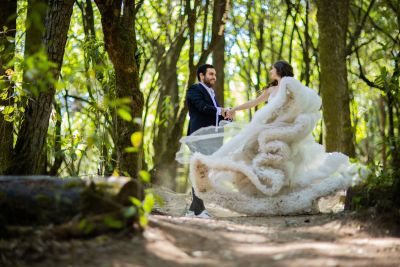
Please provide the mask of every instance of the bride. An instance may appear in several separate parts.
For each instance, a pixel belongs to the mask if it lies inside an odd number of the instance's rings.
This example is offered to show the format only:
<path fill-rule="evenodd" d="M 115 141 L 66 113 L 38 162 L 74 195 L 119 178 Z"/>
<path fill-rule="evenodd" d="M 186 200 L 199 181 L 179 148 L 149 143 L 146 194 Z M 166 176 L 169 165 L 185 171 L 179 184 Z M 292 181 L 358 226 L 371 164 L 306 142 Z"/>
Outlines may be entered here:
<path fill-rule="evenodd" d="M 181 138 L 181 150 L 177 155 L 177 160 L 184 164 L 184 156 L 190 148 L 190 179 L 196 192 L 206 203 L 212 203 L 244 214 L 255 215 L 290 214 L 316 212 L 318 199 L 349 187 L 356 176 L 354 169 L 346 155 L 339 153 L 326 153 L 324 147 L 316 143 L 311 133 L 320 118 L 321 99 L 315 91 L 303 85 L 294 78 L 292 67 L 286 61 L 277 61 L 273 66 L 269 76 L 273 81 L 258 98 L 233 108 L 228 112 L 227 117 L 232 118 L 236 111 L 250 108 L 268 100 L 267 104 L 257 111 L 249 124 L 243 126 L 235 122 L 216 127 L 212 126 L 200 129 L 190 136 Z M 215 145 L 219 143 L 219 148 L 215 151 Z"/>

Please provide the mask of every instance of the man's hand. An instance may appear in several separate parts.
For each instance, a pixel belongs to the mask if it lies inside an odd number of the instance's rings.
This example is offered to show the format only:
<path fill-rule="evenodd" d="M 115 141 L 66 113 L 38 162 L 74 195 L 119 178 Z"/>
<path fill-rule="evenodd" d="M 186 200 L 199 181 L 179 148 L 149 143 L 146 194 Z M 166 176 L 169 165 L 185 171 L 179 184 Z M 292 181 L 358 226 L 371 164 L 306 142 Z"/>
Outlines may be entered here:
<path fill-rule="evenodd" d="M 227 113 L 227 111 L 230 109 L 226 108 L 222 108 L 221 110 L 221 114 L 224 118 L 225 120 Z"/>
<path fill-rule="evenodd" d="M 223 119 L 228 119 L 232 120 L 235 114 L 233 113 L 235 112 L 230 110 L 232 109 L 228 108 L 222 108 L 221 113 L 221 115 L 225 118 Z"/>
<path fill-rule="evenodd" d="M 233 119 L 235 115 L 235 111 L 232 109 L 228 109 L 226 113 L 226 119 L 228 119 L 233 120 Z"/>

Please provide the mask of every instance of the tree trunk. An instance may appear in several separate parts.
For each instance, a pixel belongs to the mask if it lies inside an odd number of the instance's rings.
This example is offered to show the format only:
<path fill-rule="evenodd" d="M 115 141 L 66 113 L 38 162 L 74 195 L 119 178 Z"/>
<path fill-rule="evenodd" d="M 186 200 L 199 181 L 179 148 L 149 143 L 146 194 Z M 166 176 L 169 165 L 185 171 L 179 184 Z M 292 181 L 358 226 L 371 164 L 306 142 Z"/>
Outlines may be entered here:
<path fill-rule="evenodd" d="M 12 84 L 5 74 L 7 69 L 6 65 L 12 60 L 14 56 L 15 42 L 10 42 L 7 38 L 15 39 L 16 26 L 17 2 L 13 0 L 7 0 L 2 3 L 2 7 L 0 10 L 0 27 L 3 31 L 3 27 L 7 28 L 5 35 L 0 37 L 0 46 L 3 51 L 0 50 L 0 76 L 5 75 L 4 78 L 0 79 L 0 106 L 13 106 L 14 103 L 12 97 L 13 91 Z M 8 116 L 0 113 L 0 175 L 4 173 L 9 165 L 13 149 L 13 122 L 8 120 Z"/>
<path fill-rule="evenodd" d="M 142 115 L 144 101 L 142 93 L 139 88 L 139 71 L 136 57 L 137 47 L 136 41 L 135 22 L 136 11 L 135 8 L 135 1 L 118 1 L 96 0 L 96 3 L 100 11 L 106 50 L 110 58 L 115 70 L 116 86 L 115 92 L 116 98 L 127 98 L 131 101 L 129 105 L 133 119 L 141 119 Z M 141 131 L 141 127 L 137 122 L 127 121 L 118 116 L 114 116 L 114 129 L 117 134 L 114 138 L 117 154 L 117 163 L 121 173 L 126 173 L 133 177 L 137 177 L 141 155 L 141 151 L 134 153 L 130 153 L 124 152 L 124 149 L 132 146 L 130 136 L 135 132 Z"/>
<path fill-rule="evenodd" d="M 323 111 L 323 115 L 325 123 L 325 145 L 328 152 L 337 151 L 342 152 L 354 158 L 355 153 L 353 133 L 350 117 L 350 106 L 349 92 L 347 82 L 346 55 L 346 34 L 348 23 L 349 0 L 340 1 L 318 0 L 317 3 L 318 9 L 317 18 L 319 30 L 319 43 L 321 78 L 321 90 Z"/>
<path fill-rule="evenodd" d="M 52 105 L 55 93 L 55 87 L 53 82 L 44 81 L 48 82 L 46 91 L 39 92 L 37 96 L 33 95 L 30 97 L 16 144 L 13 155 L 13 159 L 11 164 L 7 171 L 8 174 L 35 174 L 37 166 L 47 133 L 50 114 L 52 109 Z M 53 0 L 48 2 L 44 36 L 43 43 L 47 53 L 48 59 L 57 65 L 51 68 L 51 73 L 54 80 L 58 80 L 61 68 L 67 37 L 71 17 L 73 8 L 74 0 L 57 1 Z"/>
<path fill-rule="evenodd" d="M 305 26 L 304 37 L 305 39 L 303 53 L 303 60 L 305 65 L 304 74 L 305 85 L 309 87 L 310 79 L 310 72 L 311 70 L 310 65 L 310 61 L 311 61 L 309 53 L 310 47 L 310 42 L 311 42 L 309 34 L 309 11 L 310 7 L 309 0 L 306 0 L 305 15 Z"/>
<path fill-rule="evenodd" d="M 91 100 L 91 106 L 96 109 L 95 115 L 96 119 L 94 122 L 98 133 L 103 141 L 99 148 L 101 160 L 98 167 L 97 175 L 110 176 L 115 168 L 115 161 L 113 157 L 115 150 L 113 147 L 111 153 L 107 147 L 108 134 L 110 131 L 112 139 L 118 134 L 111 131 L 114 129 L 110 118 L 113 112 L 108 109 L 108 110 L 101 114 L 100 113 L 94 104 L 98 102 L 98 100 L 93 93 L 93 84 L 95 83 L 89 74 L 89 70 L 95 71 L 95 78 L 97 82 L 103 84 L 102 88 L 105 96 L 110 97 L 110 88 L 115 83 L 112 79 L 107 81 L 107 84 L 104 84 L 104 76 L 102 70 L 104 67 L 104 62 L 98 47 L 97 46 L 97 41 L 95 29 L 95 25 L 93 7 L 91 0 L 82 0 L 76 2 L 81 12 L 81 14 L 85 36 L 86 49 L 84 54 L 85 58 L 85 70 L 88 82 L 87 87 L 88 93 Z"/>
<path fill-rule="evenodd" d="M 27 16 L 25 24 L 26 28 L 26 36 L 25 43 L 24 58 L 26 59 L 36 53 L 45 48 L 44 44 L 43 39 L 45 33 L 46 13 L 48 7 L 46 1 L 47 0 L 28 0 L 27 12 Z M 24 84 L 30 84 L 32 83 L 26 75 L 24 77 Z"/>
<path fill-rule="evenodd" d="M 184 45 L 187 39 L 183 32 L 181 33 L 167 52 L 165 58 L 162 58 L 162 62 L 158 71 L 159 75 L 159 81 L 160 93 L 157 111 L 159 122 L 154 140 L 154 150 L 158 152 L 154 156 L 154 167 L 153 171 L 154 177 L 154 183 L 161 184 L 174 190 L 177 170 L 177 164 L 175 161 L 175 154 L 170 151 L 171 150 L 169 140 L 172 136 L 171 130 L 176 122 L 180 101 L 179 96 L 178 76 L 177 63 Z"/>
<path fill-rule="evenodd" d="M 382 169 L 386 169 L 387 164 L 387 160 L 386 145 L 387 145 L 386 140 L 386 135 L 385 131 L 386 127 L 386 119 L 385 100 L 384 98 L 381 94 L 379 97 L 379 119 L 380 117 L 379 129 L 381 140 L 382 145 L 381 147 L 381 151 Z"/>
<path fill-rule="evenodd" d="M 28 61 L 30 57 L 34 57 L 36 53 L 46 50 L 43 42 L 43 38 L 45 31 L 46 16 L 47 4 L 45 0 L 28 0 L 27 17 L 25 22 L 26 32 L 25 46 L 24 53 L 24 59 Z M 25 68 L 24 71 L 23 83 L 25 90 L 31 92 L 35 92 L 41 89 L 37 84 L 36 80 L 38 80 L 38 75 L 34 76 L 31 75 L 31 69 Z M 45 175 L 47 167 L 47 156 L 48 150 L 46 144 L 44 144 L 43 149 L 40 154 L 40 157 L 36 165 L 35 173 Z M 34 65 L 33 68 L 37 68 Z"/>
<path fill-rule="evenodd" d="M 49 171 L 49 174 L 53 176 L 57 176 L 60 168 L 65 157 L 65 155 L 62 149 L 61 130 L 62 123 L 61 116 L 61 108 L 59 104 L 55 102 L 54 108 L 55 106 L 56 114 L 56 118 L 54 138 L 54 161 Z"/>
<path fill-rule="evenodd" d="M 223 27 L 221 31 L 221 27 L 226 19 L 227 1 L 225 0 L 215 0 L 213 10 L 212 31 L 212 35 L 216 40 L 216 44 L 212 54 L 213 64 L 216 70 L 217 75 L 217 79 L 215 88 L 214 88 L 216 96 L 220 106 L 224 107 L 224 98 L 225 70 L 225 40 Z"/>

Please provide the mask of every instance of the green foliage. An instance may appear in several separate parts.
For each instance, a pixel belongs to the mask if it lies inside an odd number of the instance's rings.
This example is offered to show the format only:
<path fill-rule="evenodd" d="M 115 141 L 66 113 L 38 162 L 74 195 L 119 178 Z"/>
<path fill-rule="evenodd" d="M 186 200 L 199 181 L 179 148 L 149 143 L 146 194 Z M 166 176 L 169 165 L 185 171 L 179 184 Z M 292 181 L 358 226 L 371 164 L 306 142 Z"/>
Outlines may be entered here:
<path fill-rule="evenodd" d="M 371 173 L 363 182 L 352 189 L 351 208 L 355 210 L 360 210 L 367 209 L 373 207 L 377 208 L 378 211 L 382 212 L 385 210 L 392 210 L 395 206 L 393 196 L 397 193 L 393 190 L 395 190 L 394 185 L 399 178 L 399 174 L 395 170 L 391 169 L 385 170 L 381 170 L 375 169 L 375 172 L 371 172 Z"/>
<path fill-rule="evenodd" d="M 119 229 L 123 228 L 124 224 L 121 220 L 116 219 L 111 216 L 106 216 L 104 220 L 104 223 L 109 227 L 113 229 Z"/>
<path fill-rule="evenodd" d="M 146 227 L 148 222 L 148 216 L 152 210 L 153 207 L 156 199 L 153 192 L 150 190 L 146 190 L 145 193 L 145 197 L 143 201 L 141 201 L 138 199 L 134 197 L 130 197 L 130 200 L 134 207 L 136 207 L 138 212 L 139 218 L 139 223 L 141 227 Z"/>
<path fill-rule="evenodd" d="M 59 82 L 53 79 L 53 70 L 57 65 L 49 60 L 48 61 L 47 53 L 42 50 L 24 59 L 22 63 L 22 67 L 24 70 L 24 75 L 27 79 L 25 84 L 23 84 L 23 88 L 28 95 L 33 94 L 34 97 L 38 97 L 40 92 L 46 92 L 53 83 L 57 89 L 63 85 L 57 83 Z"/>

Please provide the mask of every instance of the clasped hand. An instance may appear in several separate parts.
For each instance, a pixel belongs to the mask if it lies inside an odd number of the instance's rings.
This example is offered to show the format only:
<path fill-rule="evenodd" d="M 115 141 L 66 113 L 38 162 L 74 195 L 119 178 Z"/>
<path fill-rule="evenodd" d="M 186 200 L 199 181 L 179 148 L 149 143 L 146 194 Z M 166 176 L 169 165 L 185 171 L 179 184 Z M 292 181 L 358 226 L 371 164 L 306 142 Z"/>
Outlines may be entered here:
<path fill-rule="evenodd" d="M 233 120 L 233 119 L 235 115 L 235 111 L 230 108 L 223 108 L 222 111 L 222 117 L 223 115 L 224 119 Z"/>

